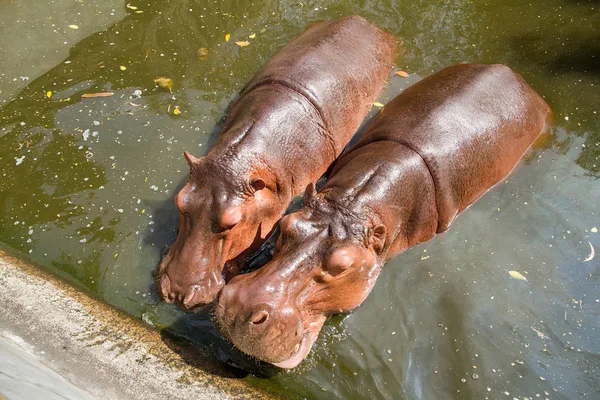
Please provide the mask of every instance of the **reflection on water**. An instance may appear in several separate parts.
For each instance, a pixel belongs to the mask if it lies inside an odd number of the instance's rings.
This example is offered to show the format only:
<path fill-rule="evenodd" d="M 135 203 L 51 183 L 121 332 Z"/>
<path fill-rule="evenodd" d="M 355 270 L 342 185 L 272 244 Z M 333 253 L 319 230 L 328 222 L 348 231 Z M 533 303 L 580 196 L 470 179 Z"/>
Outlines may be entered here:
<path fill-rule="evenodd" d="M 121 18 L 105 29 L 88 35 L 67 50 L 69 54 L 9 97 L 0 110 L 0 239 L 123 310 L 163 329 L 168 340 L 185 337 L 234 367 L 231 373 L 254 383 L 290 397 L 325 398 L 534 398 L 571 399 L 600 397 L 600 327 L 600 257 L 584 263 L 591 246 L 600 251 L 600 180 L 600 113 L 599 10 L 598 3 L 561 0 L 522 2 L 417 1 L 221 2 L 174 0 L 151 4 L 121 3 L 116 10 L 92 7 L 80 10 L 79 29 L 102 17 Z M 515 173 L 463 213 L 449 231 L 398 256 L 387 265 L 369 299 L 354 313 L 331 317 L 308 360 L 295 371 L 282 373 L 243 357 L 222 340 L 207 310 L 190 316 L 158 301 L 151 274 L 165 246 L 174 240 L 178 217 L 171 198 L 188 176 L 182 150 L 203 156 L 213 143 L 228 106 L 263 62 L 312 21 L 359 13 L 404 40 L 404 53 L 397 66 L 411 73 L 409 78 L 394 77 L 378 101 L 384 102 L 421 77 L 454 62 L 500 62 L 514 67 L 545 97 L 554 110 L 555 123 L 551 135 L 540 141 Z M 17 57 L 19 47 L 44 48 L 44 37 L 27 42 L 4 42 L 9 57 Z M 27 15 L 26 9 L 1 4 L 0 28 L 10 27 L 16 12 Z M 172 93 L 153 84 L 161 75 L 173 79 Z M 81 99 L 81 93 L 114 92 L 112 97 Z M 50 12 L 57 27 L 68 33 L 67 22 Z M 0 71 L 10 80 L 21 77 L 20 70 Z M 528 282 L 509 278 L 511 270 L 522 272 Z M 239 40 L 249 40 L 249 47 L 236 46 Z"/>

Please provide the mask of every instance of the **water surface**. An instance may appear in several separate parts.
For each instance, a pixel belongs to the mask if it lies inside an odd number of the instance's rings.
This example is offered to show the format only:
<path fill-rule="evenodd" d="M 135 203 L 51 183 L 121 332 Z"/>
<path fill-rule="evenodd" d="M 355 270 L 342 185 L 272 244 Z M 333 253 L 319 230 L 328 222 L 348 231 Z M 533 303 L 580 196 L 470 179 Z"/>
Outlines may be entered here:
<path fill-rule="evenodd" d="M 34 2 L 6 2 L 0 5 L 0 30 L 2 34 L 0 70 L 0 240 L 105 301 L 168 332 L 190 338 L 215 354 L 215 359 L 251 370 L 246 380 L 291 398 L 497 399 L 508 398 L 594 399 L 600 395 L 600 255 L 585 263 L 592 247 L 600 251 L 600 62 L 600 5 L 593 1 L 455 1 L 443 3 L 431 1 L 212 1 L 110 2 L 57 0 L 41 6 Z M 245 359 L 223 342 L 208 313 L 190 316 L 158 301 L 151 276 L 165 246 L 174 241 L 178 216 L 171 199 L 188 177 L 183 150 L 204 156 L 216 138 L 226 110 L 256 70 L 278 49 L 300 33 L 312 21 L 359 13 L 403 40 L 405 50 L 395 66 L 410 73 L 409 78 L 393 77 L 378 100 L 383 103 L 422 77 L 454 62 L 505 63 L 521 73 L 554 109 L 552 133 L 539 142 L 513 174 L 463 213 L 448 232 L 403 253 L 388 263 L 370 297 L 355 312 L 330 318 L 307 361 L 294 371 L 279 373 Z M 153 80 L 162 76 L 173 79 L 172 91 L 157 86 Z M 113 92 L 113 97 L 81 99 L 82 93 Z M 509 271 L 519 271 L 528 282 L 509 277 Z M 236 45 L 235 41 L 249 40 L 247 48 Z"/>

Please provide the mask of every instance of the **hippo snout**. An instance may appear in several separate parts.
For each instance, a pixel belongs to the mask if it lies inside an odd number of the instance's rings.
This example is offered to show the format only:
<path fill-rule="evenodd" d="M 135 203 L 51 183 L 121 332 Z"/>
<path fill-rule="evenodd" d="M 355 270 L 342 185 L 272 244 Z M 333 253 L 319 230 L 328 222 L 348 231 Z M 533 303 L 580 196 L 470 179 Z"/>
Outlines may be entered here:
<path fill-rule="evenodd" d="M 299 312 L 290 307 L 272 304 L 264 302 L 256 304 L 251 301 L 241 304 L 239 293 L 228 285 L 221 292 L 216 313 L 217 319 L 224 332 L 240 350 L 249 355 L 271 363 L 280 361 L 288 357 L 296 348 L 303 335 L 303 327 Z"/>
<path fill-rule="evenodd" d="M 225 285 L 225 281 L 220 277 L 215 276 L 203 279 L 199 283 L 187 285 L 172 279 L 166 272 L 158 278 L 158 285 L 160 293 L 165 302 L 170 303 L 177 302 L 185 311 L 190 311 L 196 307 L 210 303 L 214 300 Z"/>

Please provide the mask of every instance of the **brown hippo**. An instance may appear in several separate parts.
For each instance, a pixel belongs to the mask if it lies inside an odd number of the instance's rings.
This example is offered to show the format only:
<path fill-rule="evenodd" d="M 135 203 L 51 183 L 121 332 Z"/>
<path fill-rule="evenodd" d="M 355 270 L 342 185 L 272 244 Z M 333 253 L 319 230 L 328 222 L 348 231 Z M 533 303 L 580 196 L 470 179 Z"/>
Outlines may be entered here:
<path fill-rule="evenodd" d="M 383 263 L 396 253 L 445 231 L 458 214 L 509 173 L 545 126 L 549 108 L 542 98 L 514 71 L 503 65 L 462 65 L 449 67 L 413 85 L 387 104 L 374 119 L 356 144 L 344 152 L 333 168 L 328 181 L 316 195 L 311 187 L 306 191 L 304 207 L 284 217 L 280 224 L 281 231 L 272 261 L 254 272 L 236 277 L 221 292 L 216 312 L 218 321 L 225 335 L 243 352 L 283 368 L 293 368 L 307 356 L 327 316 L 358 307 L 372 290 Z"/>
<path fill-rule="evenodd" d="M 209 153 L 201 159 L 184 153 L 191 170 L 188 181 L 175 198 L 180 217 L 177 239 L 160 263 L 157 273 L 157 284 L 164 301 L 179 303 L 185 310 L 211 302 L 229 278 L 239 273 L 241 261 L 257 249 L 283 214 L 291 199 L 320 178 L 330 165 L 341 153 L 359 126 L 389 74 L 395 54 L 396 39 L 357 15 L 334 21 L 317 22 L 274 55 L 254 76 L 240 97 L 231 108 L 218 140 Z"/>

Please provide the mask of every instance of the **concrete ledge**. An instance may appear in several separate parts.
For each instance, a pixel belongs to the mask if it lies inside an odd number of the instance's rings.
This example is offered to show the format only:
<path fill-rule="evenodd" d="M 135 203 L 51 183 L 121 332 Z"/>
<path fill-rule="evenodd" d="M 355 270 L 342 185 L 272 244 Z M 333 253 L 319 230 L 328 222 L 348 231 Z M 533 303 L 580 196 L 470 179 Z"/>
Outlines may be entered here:
<path fill-rule="evenodd" d="M 195 366 L 187 364 L 181 356 L 164 343 L 159 332 L 151 329 L 142 323 L 90 297 L 51 275 L 36 268 L 0 250 L 0 335 L 9 339 L 44 365 L 77 387 L 97 398 L 126 399 L 266 399 L 272 397 L 240 380 L 226 377 L 232 375 L 223 367 L 216 366 L 200 354 L 193 354 Z M 0 398 L 9 394 L 0 388 Z"/>

